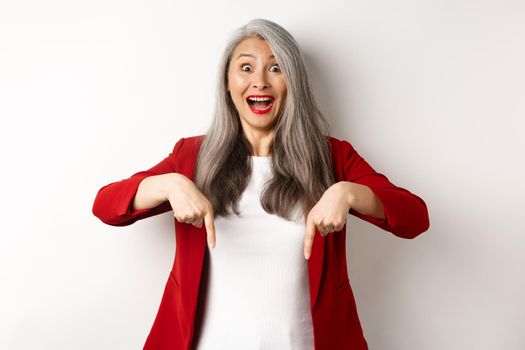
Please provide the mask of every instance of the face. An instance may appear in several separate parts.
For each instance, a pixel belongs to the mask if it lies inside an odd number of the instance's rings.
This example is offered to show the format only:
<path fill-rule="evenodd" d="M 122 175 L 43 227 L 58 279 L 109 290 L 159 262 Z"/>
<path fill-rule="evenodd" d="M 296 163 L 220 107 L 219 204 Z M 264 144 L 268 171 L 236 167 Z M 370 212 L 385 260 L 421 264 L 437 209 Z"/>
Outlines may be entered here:
<path fill-rule="evenodd" d="M 228 73 L 228 84 L 227 88 L 238 111 L 243 129 L 248 134 L 257 134 L 261 132 L 269 132 L 274 128 L 284 104 L 287 88 L 283 75 L 270 47 L 265 40 L 257 38 L 248 38 L 239 43 L 233 52 Z"/>

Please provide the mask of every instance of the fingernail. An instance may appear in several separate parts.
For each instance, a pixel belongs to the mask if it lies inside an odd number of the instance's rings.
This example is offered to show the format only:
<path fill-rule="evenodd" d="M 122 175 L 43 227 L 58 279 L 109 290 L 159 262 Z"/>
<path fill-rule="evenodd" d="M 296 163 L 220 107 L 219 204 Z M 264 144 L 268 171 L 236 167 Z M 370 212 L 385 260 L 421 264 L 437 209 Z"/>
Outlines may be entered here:
<path fill-rule="evenodd" d="M 308 252 L 304 252 L 305 259 L 309 259 L 309 253 Z"/>

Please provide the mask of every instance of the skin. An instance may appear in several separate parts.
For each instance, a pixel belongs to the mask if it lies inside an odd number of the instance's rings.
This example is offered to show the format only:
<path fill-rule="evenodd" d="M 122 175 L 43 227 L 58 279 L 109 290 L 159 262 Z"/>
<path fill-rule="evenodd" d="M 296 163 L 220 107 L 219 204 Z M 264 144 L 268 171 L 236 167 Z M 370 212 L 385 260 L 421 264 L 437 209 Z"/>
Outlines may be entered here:
<path fill-rule="evenodd" d="M 323 237 L 327 234 L 340 231 L 345 224 L 350 208 L 352 208 L 361 214 L 373 216 L 378 218 L 385 219 L 384 208 L 380 200 L 368 186 L 346 181 L 341 181 L 332 185 L 326 190 L 321 198 L 310 211 L 307 217 L 306 224 L 306 232 L 304 244 L 304 254 L 306 259 L 310 258 L 316 227 Z"/>
<path fill-rule="evenodd" d="M 286 98 L 286 82 L 273 55 L 272 50 L 265 40 L 257 38 L 248 38 L 238 44 L 233 53 L 228 73 L 228 81 L 227 88 L 238 111 L 243 130 L 253 149 L 253 155 L 269 157 L 268 146 L 273 138 L 276 125 Z M 191 180 L 181 174 L 172 173 L 144 179 L 139 186 L 134 203 L 135 209 L 150 207 L 168 199 L 178 221 L 192 224 L 198 227 L 205 223 L 209 248 L 213 249 L 216 244 L 216 238 L 213 209 L 210 203 Z M 341 180 L 329 187 L 320 199 L 307 215 L 304 245 L 304 254 L 306 259 L 310 258 L 316 227 L 323 237 L 330 233 L 340 231 L 345 224 L 350 207 L 362 214 L 384 219 L 384 209 L 380 200 L 368 186 Z M 271 112 L 262 115 L 253 113 L 247 104 L 246 97 L 252 94 L 269 94 L 276 98 Z M 253 57 L 237 57 L 241 54 L 249 54 Z"/>
<path fill-rule="evenodd" d="M 274 136 L 275 126 L 281 113 L 286 98 L 287 88 L 286 82 L 277 62 L 270 47 L 265 40 L 257 38 L 248 38 L 238 44 L 233 53 L 228 72 L 228 81 L 227 88 L 238 112 L 244 133 L 253 147 L 253 155 L 262 156 L 269 156 L 268 147 Z M 275 99 L 272 110 L 265 114 L 256 114 L 251 111 L 245 98 L 253 94 L 265 94 L 272 95 Z M 254 57 L 242 56 L 245 54 L 251 55 Z"/>

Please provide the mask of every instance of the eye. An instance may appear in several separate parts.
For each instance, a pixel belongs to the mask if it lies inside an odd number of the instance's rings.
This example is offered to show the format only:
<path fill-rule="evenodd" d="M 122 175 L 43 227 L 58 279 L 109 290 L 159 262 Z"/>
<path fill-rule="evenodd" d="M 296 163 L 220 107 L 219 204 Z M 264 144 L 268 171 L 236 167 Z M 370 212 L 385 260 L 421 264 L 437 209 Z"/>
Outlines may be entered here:
<path fill-rule="evenodd" d="M 271 68 L 271 71 L 276 72 L 280 72 L 281 70 L 278 64 L 274 64 Z M 250 67 L 250 65 L 248 64 L 241 64 L 240 69 L 241 67 L 241 71 L 247 72 L 250 71 L 243 68 L 245 67 Z M 275 66 L 277 69 L 278 70 L 272 70 Z"/>

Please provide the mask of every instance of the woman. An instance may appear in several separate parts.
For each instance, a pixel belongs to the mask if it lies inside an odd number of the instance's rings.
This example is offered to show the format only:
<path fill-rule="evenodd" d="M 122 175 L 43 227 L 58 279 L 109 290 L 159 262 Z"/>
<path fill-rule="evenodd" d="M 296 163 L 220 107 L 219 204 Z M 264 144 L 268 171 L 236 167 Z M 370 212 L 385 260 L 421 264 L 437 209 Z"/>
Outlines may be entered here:
<path fill-rule="evenodd" d="M 349 142 L 329 136 L 327 123 L 315 103 L 302 54 L 297 43 L 287 31 L 275 23 L 264 19 L 254 19 L 236 31 L 227 45 L 219 67 L 217 105 L 213 121 L 207 134 L 181 138 L 163 161 L 149 169 L 103 187 L 97 192 L 92 213 L 109 225 L 124 226 L 148 217 L 173 210 L 176 233 L 176 255 L 155 321 L 145 344 L 144 349 L 336 349 L 364 350 L 368 347 L 362 331 L 347 273 L 345 242 L 347 214 L 352 214 L 400 237 L 412 239 L 429 228 L 428 208 L 420 197 L 391 183 L 384 175 L 376 172 L 357 152 Z"/>

